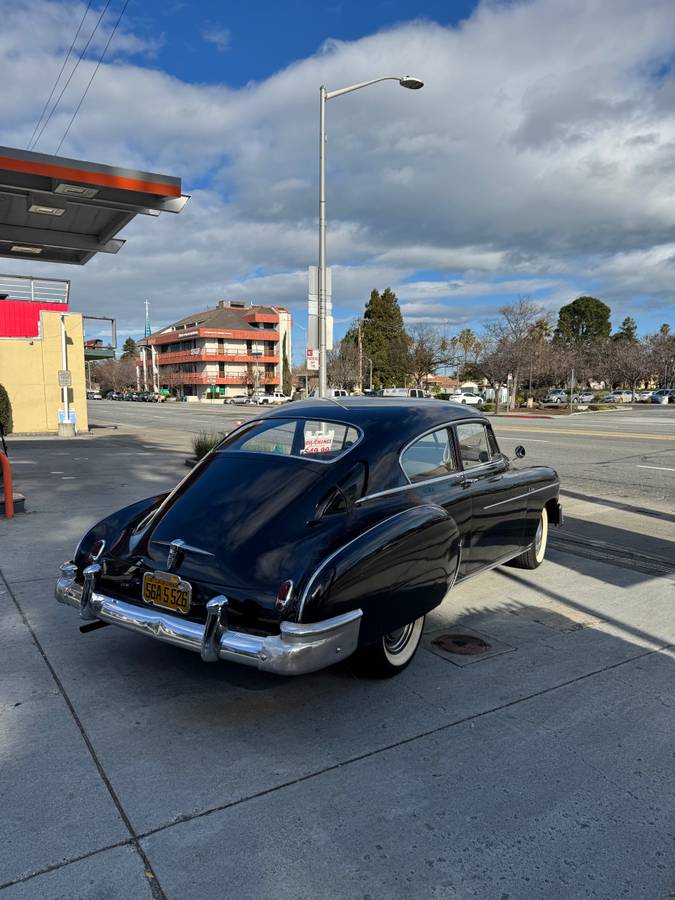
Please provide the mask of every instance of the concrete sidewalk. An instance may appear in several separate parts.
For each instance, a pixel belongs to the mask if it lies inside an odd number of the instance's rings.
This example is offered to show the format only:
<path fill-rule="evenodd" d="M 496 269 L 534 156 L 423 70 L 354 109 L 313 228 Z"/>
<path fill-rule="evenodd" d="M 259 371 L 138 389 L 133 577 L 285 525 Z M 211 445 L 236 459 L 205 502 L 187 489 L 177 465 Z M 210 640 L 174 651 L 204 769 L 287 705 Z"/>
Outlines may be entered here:
<path fill-rule="evenodd" d="M 191 654 L 110 627 L 81 636 L 77 616 L 51 598 L 55 573 L 91 521 L 132 500 L 170 487 L 185 474 L 184 454 L 166 450 L 159 458 L 150 445 L 128 436 L 97 440 L 95 456 L 83 440 L 54 455 L 53 444 L 32 443 L 19 479 L 32 511 L 0 524 L 2 679 L 0 683 L 0 795 L 5 839 L 0 849 L 0 898 L 332 898 L 561 897 L 666 897 L 675 883 L 672 847 L 675 806 L 673 683 L 673 580 L 553 549 L 546 564 L 533 573 L 507 567 L 476 579 L 452 593 L 427 622 L 424 646 L 405 674 L 386 682 L 358 681 L 345 665 L 300 679 L 278 679 L 232 665 L 206 665 Z M 490 649 L 476 656 L 440 656 L 432 640 L 441 631 L 482 637 Z M 631 511 L 630 528 L 649 534 L 651 518 Z"/>

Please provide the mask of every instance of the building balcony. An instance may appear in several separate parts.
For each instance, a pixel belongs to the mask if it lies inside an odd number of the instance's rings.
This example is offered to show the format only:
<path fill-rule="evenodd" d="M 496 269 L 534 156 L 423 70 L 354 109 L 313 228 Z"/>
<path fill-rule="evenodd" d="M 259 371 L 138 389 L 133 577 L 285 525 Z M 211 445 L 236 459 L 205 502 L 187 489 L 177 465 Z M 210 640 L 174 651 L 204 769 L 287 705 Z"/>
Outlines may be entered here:
<path fill-rule="evenodd" d="M 157 353 L 156 360 L 159 366 L 182 363 L 190 363 L 203 361 L 210 362 L 225 362 L 262 364 L 267 363 L 275 365 L 279 363 L 279 356 L 274 354 L 254 355 L 243 350 L 222 352 L 215 350 L 196 349 L 163 353 Z"/>
<path fill-rule="evenodd" d="M 185 384 L 208 385 L 212 384 L 221 385 L 236 385 L 243 386 L 252 385 L 256 383 L 260 385 L 280 385 L 280 378 L 276 376 L 268 376 L 260 374 L 258 378 L 248 377 L 245 372 L 240 376 L 213 376 L 200 373 L 171 373 L 171 382 L 177 384 Z M 161 371 L 159 377 L 161 382 L 163 381 Z"/>
<path fill-rule="evenodd" d="M 171 331 L 153 335 L 142 340 L 147 344 L 157 346 L 170 343 L 175 343 L 191 339 L 222 338 L 228 340 L 279 341 L 279 334 L 278 330 L 268 329 L 245 328 L 239 329 L 219 329 L 195 327 L 194 329 Z M 243 326 L 247 323 L 242 322 Z"/>

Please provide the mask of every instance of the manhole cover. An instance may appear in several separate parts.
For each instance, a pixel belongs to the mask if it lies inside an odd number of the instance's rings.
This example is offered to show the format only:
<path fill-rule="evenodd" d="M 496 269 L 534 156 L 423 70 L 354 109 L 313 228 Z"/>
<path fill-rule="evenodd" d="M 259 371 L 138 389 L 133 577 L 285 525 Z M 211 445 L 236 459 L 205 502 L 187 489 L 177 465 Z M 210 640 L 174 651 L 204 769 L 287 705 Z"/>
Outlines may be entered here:
<path fill-rule="evenodd" d="M 486 652 L 491 649 L 491 645 L 487 642 L 476 636 L 462 633 L 445 633 L 435 638 L 432 643 L 446 652 L 455 654 L 466 655 L 478 655 Z"/>

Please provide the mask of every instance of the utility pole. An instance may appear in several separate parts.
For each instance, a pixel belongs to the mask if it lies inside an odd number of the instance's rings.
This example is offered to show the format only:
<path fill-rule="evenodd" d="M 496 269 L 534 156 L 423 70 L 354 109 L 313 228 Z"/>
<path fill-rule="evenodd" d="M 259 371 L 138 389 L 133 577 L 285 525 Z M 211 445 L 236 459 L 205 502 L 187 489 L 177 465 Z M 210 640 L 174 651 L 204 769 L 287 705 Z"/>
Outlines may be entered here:
<path fill-rule="evenodd" d="M 362 320 L 359 318 L 358 325 L 358 361 L 359 383 L 359 391 L 363 394 L 363 357 L 362 334 Z"/>

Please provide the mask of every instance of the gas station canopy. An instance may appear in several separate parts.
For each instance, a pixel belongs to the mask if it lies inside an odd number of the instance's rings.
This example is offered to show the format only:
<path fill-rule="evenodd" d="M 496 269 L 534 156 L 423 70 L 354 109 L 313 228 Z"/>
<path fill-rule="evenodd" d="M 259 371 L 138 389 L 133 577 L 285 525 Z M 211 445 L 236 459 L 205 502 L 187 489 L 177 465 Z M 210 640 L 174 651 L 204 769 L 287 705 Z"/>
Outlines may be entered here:
<path fill-rule="evenodd" d="M 138 214 L 157 216 L 162 212 L 180 213 L 190 196 L 181 194 L 181 180 L 175 177 L 102 165 L 0 146 L 0 257 L 85 265 L 97 252 L 116 253 L 125 243 L 114 236 Z"/>

